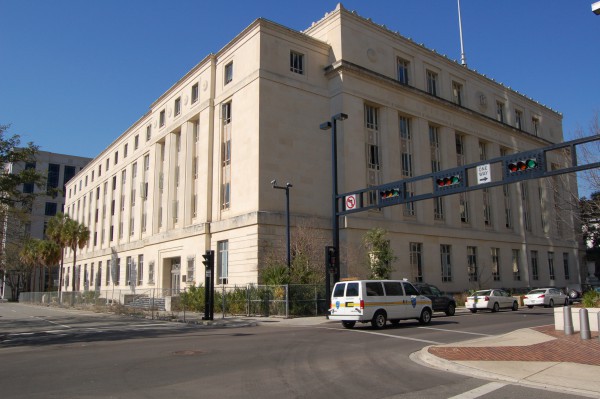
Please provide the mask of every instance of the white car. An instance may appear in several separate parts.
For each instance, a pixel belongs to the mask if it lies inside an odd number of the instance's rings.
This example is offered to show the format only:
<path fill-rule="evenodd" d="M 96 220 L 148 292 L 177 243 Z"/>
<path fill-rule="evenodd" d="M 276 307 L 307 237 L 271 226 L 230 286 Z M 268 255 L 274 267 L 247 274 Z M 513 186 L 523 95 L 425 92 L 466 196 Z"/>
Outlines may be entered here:
<path fill-rule="evenodd" d="M 473 295 L 468 297 L 466 303 L 466 308 L 475 313 L 479 310 L 487 309 L 496 312 L 502 308 L 512 309 L 514 311 L 518 310 L 518 301 L 507 292 L 501 289 L 490 289 L 486 290 L 482 290 L 476 291 Z"/>
<path fill-rule="evenodd" d="M 535 306 L 553 307 L 556 305 L 560 306 L 569 304 L 568 296 L 564 294 L 561 290 L 554 288 L 538 288 L 540 289 L 535 289 L 526 294 L 523 298 L 523 304 L 529 308 L 533 308 Z"/>

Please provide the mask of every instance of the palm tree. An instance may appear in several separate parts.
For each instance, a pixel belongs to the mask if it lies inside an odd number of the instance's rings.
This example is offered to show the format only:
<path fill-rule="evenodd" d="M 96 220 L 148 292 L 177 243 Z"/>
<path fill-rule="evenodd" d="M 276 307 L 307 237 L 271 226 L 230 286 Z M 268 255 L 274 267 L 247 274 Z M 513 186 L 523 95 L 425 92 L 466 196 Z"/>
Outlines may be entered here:
<path fill-rule="evenodd" d="M 75 273 L 77 249 L 81 249 L 88 243 L 90 235 L 89 229 L 83 224 L 81 224 L 77 221 L 69 218 L 65 223 L 64 227 L 65 241 L 69 247 L 73 250 L 73 262 L 72 285 L 72 290 L 75 291 Z"/>
<path fill-rule="evenodd" d="M 56 265 L 60 259 L 62 253 L 62 249 L 56 242 L 47 240 L 41 240 L 38 244 L 36 249 L 38 254 L 37 253 L 37 257 L 41 264 L 47 267 L 48 271 L 48 290 L 49 292 L 52 286 L 51 271 L 52 266 Z"/>
<path fill-rule="evenodd" d="M 33 238 L 27 240 L 24 245 L 19 254 L 20 261 L 32 269 L 33 280 L 35 281 L 37 277 L 37 265 L 39 262 L 39 256 L 38 247 L 40 240 Z M 37 287 L 31 287 L 31 288 L 35 292 Z"/>
<path fill-rule="evenodd" d="M 60 258 L 59 279 L 59 284 L 58 291 L 60 292 L 62 289 L 62 285 L 63 275 L 62 275 L 64 263 L 64 249 L 69 245 L 66 241 L 65 229 L 65 225 L 70 216 L 60 212 L 53 217 L 48 221 L 46 232 L 46 235 L 60 247 Z"/>

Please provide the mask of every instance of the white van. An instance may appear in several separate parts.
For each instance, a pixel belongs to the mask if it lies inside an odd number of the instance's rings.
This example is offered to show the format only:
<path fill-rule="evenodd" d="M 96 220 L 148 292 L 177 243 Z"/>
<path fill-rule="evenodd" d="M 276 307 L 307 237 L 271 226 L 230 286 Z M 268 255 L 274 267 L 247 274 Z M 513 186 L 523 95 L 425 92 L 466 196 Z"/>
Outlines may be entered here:
<path fill-rule="evenodd" d="M 409 282 L 405 280 L 357 280 L 337 282 L 334 286 L 331 299 L 329 320 L 342 320 L 342 325 L 347 328 L 353 328 L 356 322 L 366 323 L 370 322 L 375 329 L 384 328 L 388 319 L 393 324 L 397 324 L 404 319 L 417 319 L 422 324 L 427 324 L 431 321 L 432 313 L 432 303 L 430 299 L 418 293 L 417 289 Z"/>

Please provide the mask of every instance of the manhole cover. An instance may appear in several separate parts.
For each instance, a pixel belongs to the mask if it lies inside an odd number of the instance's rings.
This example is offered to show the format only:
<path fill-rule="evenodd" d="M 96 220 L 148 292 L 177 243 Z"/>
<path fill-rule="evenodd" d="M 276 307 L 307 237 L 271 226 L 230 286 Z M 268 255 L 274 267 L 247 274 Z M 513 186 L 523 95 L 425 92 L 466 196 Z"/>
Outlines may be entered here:
<path fill-rule="evenodd" d="M 190 356 L 202 354 L 204 352 L 197 350 L 180 350 L 182 351 L 177 351 L 173 352 L 174 355 L 183 356 Z"/>

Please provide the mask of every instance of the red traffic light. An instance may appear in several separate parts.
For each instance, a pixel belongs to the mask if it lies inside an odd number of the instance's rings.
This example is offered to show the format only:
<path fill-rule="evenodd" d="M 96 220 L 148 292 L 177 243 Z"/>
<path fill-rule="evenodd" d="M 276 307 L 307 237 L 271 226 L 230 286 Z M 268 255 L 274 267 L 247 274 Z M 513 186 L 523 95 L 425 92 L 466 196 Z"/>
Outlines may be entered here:
<path fill-rule="evenodd" d="M 508 168 L 511 173 L 513 173 L 519 171 L 524 171 L 529 169 L 533 169 L 538 167 L 538 162 L 534 159 L 527 159 L 525 160 L 520 160 L 515 162 L 511 162 L 508 164 Z"/>
<path fill-rule="evenodd" d="M 457 175 L 452 175 L 454 176 L 450 176 L 442 178 L 437 179 L 436 182 L 437 186 L 440 187 L 451 186 L 460 183 L 460 177 Z"/>

